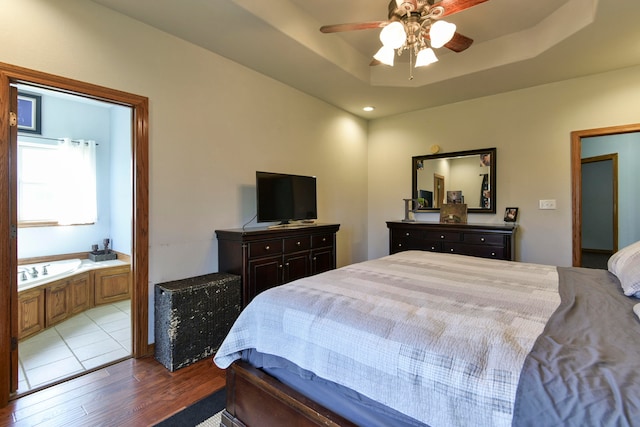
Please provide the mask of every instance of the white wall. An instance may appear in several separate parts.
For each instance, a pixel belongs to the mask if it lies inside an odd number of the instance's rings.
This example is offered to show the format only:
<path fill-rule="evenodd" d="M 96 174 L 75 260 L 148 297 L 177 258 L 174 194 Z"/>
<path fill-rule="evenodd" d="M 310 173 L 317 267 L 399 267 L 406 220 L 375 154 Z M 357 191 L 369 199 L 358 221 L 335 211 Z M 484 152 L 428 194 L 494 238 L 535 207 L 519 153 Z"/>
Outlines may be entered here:
<path fill-rule="evenodd" d="M 150 100 L 150 173 L 149 276 L 151 297 L 154 284 L 217 271 L 217 246 L 214 229 L 241 227 L 255 215 L 255 170 L 317 175 L 319 221 L 341 223 L 338 239 L 338 265 L 367 259 L 367 153 L 367 125 L 365 121 L 212 53 L 88 1 L 72 0 L 0 0 L 2 16 L 12 16 L 0 26 L 0 38 L 6 42 L 0 52 L 0 61 L 145 96 Z M 153 342 L 153 304 L 150 300 L 150 338 Z"/>
<path fill-rule="evenodd" d="M 640 66 L 536 87 L 371 121 L 369 133 L 369 172 L 369 193 L 376 196 L 369 199 L 369 258 L 377 257 L 388 253 L 388 232 L 385 221 L 402 219 L 403 215 L 403 199 L 411 195 L 411 169 L 409 164 L 411 156 L 428 154 L 430 145 L 439 144 L 445 152 L 491 147 L 497 147 L 497 211 L 495 215 L 469 214 L 469 222 L 501 223 L 506 206 L 520 208 L 516 256 L 520 261 L 571 266 L 572 248 L 570 145 L 570 132 L 574 131 L 640 122 L 640 111 L 636 106 L 640 97 Z M 557 199 L 557 210 L 538 210 L 539 199 Z M 417 219 L 437 221 L 437 214 L 418 214 Z"/>

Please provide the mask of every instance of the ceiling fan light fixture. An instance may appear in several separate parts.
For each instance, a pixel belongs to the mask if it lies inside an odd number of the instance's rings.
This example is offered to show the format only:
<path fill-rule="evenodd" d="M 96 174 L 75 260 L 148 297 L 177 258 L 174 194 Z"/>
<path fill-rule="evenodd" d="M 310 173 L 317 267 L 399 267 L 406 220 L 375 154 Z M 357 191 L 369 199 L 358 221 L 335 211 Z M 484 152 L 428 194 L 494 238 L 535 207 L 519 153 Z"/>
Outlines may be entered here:
<path fill-rule="evenodd" d="M 438 61 L 438 59 L 435 54 L 431 48 L 426 48 L 419 51 L 417 55 L 415 64 L 415 68 L 425 66 Z"/>
<path fill-rule="evenodd" d="M 429 33 L 429 37 L 431 41 L 431 46 L 434 48 L 439 48 L 443 46 L 450 41 L 453 37 L 456 31 L 456 26 L 455 24 L 440 20 L 438 20 L 432 24 Z"/>
<path fill-rule="evenodd" d="M 383 45 L 383 46 L 392 48 L 393 49 L 398 49 L 405 43 L 406 39 L 406 33 L 403 24 L 397 21 L 394 21 L 387 25 L 381 30 L 380 35 L 380 39 Z"/>
<path fill-rule="evenodd" d="M 386 65 L 393 66 L 394 62 L 395 52 L 393 48 L 383 45 L 373 57 L 377 60 Z"/>

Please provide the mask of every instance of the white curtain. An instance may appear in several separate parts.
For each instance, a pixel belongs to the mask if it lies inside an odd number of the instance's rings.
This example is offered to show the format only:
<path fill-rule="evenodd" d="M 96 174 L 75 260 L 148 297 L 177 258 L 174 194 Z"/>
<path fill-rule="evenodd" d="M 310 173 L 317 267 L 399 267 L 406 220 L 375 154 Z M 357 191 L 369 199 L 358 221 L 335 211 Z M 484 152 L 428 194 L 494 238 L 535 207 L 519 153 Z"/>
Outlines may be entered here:
<path fill-rule="evenodd" d="M 73 141 L 69 138 L 63 138 L 58 147 L 58 174 L 55 184 L 58 204 L 57 215 L 58 223 L 64 225 L 94 223 L 97 219 L 96 165 L 96 142 L 91 140 L 79 140 Z"/>

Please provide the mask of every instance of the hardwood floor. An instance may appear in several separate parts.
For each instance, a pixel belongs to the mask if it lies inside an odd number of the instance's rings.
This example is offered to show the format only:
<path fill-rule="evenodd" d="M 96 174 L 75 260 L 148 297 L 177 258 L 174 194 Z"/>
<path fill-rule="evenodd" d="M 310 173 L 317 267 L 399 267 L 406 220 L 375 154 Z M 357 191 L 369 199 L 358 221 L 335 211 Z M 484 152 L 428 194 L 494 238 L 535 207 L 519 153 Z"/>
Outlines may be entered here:
<path fill-rule="evenodd" d="M 151 426 L 225 386 L 225 371 L 220 369 L 208 358 L 171 373 L 151 356 L 139 359 L 129 359 L 71 380 L 11 401 L 7 407 L 0 409 L 0 426 L 32 426 L 37 425 L 58 426 Z"/>

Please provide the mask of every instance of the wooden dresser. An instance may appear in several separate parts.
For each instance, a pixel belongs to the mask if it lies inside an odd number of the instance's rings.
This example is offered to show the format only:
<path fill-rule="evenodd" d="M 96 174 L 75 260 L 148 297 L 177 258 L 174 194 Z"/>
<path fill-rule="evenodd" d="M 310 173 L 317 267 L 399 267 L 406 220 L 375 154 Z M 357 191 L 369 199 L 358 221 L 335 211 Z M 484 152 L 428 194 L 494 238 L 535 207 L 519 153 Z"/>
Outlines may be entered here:
<path fill-rule="evenodd" d="M 389 229 L 389 250 L 390 254 L 408 250 L 420 250 L 451 253 L 481 257 L 508 260 L 515 260 L 515 246 L 516 224 L 448 224 L 429 222 L 414 222 L 388 221 L 387 225 Z"/>
<path fill-rule="evenodd" d="M 259 228 L 216 230 L 218 242 L 218 263 L 220 272 L 241 275 L 243 308 L 258 294 L 267 289 L 301 278 L 336 268 L 336 234 L 339 230 L 340 224 L 313 224 L 315 225 L 285 228 Z"/>

